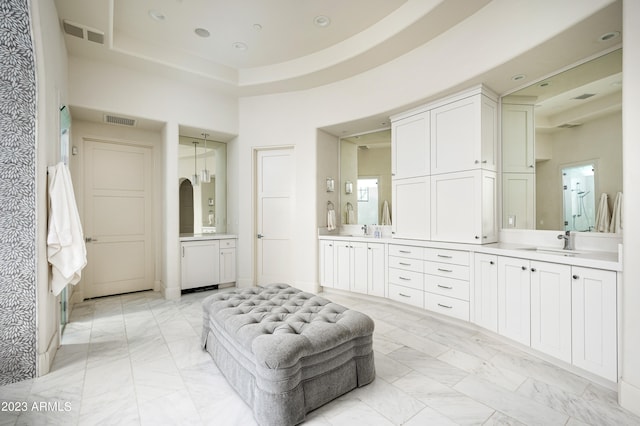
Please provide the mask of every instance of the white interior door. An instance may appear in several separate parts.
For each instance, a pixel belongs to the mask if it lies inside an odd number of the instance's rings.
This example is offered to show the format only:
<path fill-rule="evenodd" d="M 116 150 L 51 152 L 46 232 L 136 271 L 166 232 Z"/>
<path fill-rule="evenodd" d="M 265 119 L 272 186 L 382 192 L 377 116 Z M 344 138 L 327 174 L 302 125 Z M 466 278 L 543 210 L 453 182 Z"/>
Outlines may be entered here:
<path fill-rule="evenodd" d="M 151 148 L 96 141 L 84 141 L 84 216 L 88 263 L 86 271 L 83 275 L 84 297 L 89 298 L 152 289 L 153 281 L 152 201 L 152 153 Z"/>
<path fill-rule="evenodd" d="M 256 227 L 257 233 L 256 279 L 257 285 L 279 282 L 293 285 L 293 258 L 291 250 L 291 239 L 293 227 L 295 222 L 294 205 L 295 174 L 292 148 L 262 150 L 256 151 Z"/>

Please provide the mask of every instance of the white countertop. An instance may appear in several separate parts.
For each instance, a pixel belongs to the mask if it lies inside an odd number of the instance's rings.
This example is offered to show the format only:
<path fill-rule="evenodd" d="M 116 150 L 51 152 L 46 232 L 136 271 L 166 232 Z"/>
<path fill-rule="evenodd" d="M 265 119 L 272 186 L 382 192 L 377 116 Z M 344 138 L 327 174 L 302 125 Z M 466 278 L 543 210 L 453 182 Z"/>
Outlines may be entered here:
<path fill-rule="evenodd" d="M 480 245 L 432 241 L 412 240 L 393 238 L 375 238 L 371 236 L 358 235 L 322 234 L 317 237 L 321 240 L 344 240 L 358 242 L 396 244 L 447 249 L 460 250 L 535 260 L 616 271 L 622 271 L 622 263 L 620 254 L 616 252 L 585 250 L 579 249 L 567 252 L 560 247 L 542 247 L 523 243 L 519 244 L 511 243 L 495 243 Z"/>
<path fill-rule="evenodd" d="M 181 242 L 182 241 L 196 241 L 209 240 L 230 239 L 236 239 L 237 237 L 236 235 L 228 234 L 204 233 L 199 234 L 180 234 L 179 238 Z"/>

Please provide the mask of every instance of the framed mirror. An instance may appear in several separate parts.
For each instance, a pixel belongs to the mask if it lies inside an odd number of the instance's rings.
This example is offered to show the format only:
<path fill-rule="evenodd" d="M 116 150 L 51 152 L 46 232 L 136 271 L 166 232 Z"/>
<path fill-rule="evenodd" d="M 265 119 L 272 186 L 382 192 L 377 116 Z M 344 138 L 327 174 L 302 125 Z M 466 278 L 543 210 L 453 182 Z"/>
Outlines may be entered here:
<path fill-rule="evenodd" d="M 618 49 L 564 71 L 501 98 L 502 112 L 502 151 L 503 229 L 518 229 L 590 231 L 609 232 L 608 228 L 595 226 L 599 210 L 603 219 L 605 208 L 613 217 L 616 197 L 622 190 L 622 49 Z M 586 169 L 590 178 L 580 175 Z"/>
<path fill-rule="evenodd" d="M 179 140 L 180 212 L 180 234 L 225 233 L 227 229 L 226 206 L 226 163 L 227 159 L 225 143 L 210 140 L 206 140 L 206 148 L 204 139 L 180 136 Z M 209 182 L 202 181 L 203 169 L 208 170 Z M 197 180 L 194 175 L 198 176 Z"/>
<path fill-rule="evenodd" d="M 381 225 L 382 211 L 385 200 L 390 211 L 391 208 L 391 129 L 384 129 L 367 133 L 340 138 L 340 175 L 341 189 L 340 198 L 342 217 L 341 224 L 354 224 Z"/>

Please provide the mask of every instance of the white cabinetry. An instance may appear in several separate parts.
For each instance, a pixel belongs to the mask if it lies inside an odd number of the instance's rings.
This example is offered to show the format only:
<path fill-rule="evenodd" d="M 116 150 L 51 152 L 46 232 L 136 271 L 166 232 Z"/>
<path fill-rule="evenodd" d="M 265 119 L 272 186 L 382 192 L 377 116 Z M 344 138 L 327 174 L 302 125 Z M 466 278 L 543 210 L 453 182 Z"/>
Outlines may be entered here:
<path fill-rule="evenodd" d="M 412 305 L 417 307 L 424 308 L 424 277 L 423 270 L 424 264 L 423 259 L 424 253 L 424 249 L 420 247 L 397 245 L 392 245 L 389 245 L 389 265 L 388 272 L 389 276 L 388 297 L 393 300 Z"/>
<path fill-rule="evenodd" d="M 530 265 L 531 279 L 531 347 L 552 356 L 567 362 L 571 362 L 571 284 L 570 275 L 571 267 L 567 265 L 532 261 Z"/>
<path fill-rule="evenodd" d="M 392 206 L 392 228 L 396 238 L 401 238 L 430 240 L 430 179 L 428 176 L 404 179 L 393 179 Z"/>
<path fill-rule="evenodd" d="M 213 285 L 232 283 L 236 281 L 236 257 L 235 238 L 224 239 L 185 241 L 181 242 L 181 290 L 189 289 L 206 286 Z"/>
<path fill-rule="evenodd" d="M 236 256 L 235 239 L 220 240 L 220 257 L 219 268 L 220 266 L 219 279 L 219 283 L 231 283 L 236 281 Z"/>
<path fill-rule="evenodd" d="M 498 258 L 498 333 L 513 340 L 528 346 L 530 345 L 530 282 L 529 261 L 523 259 L 504 257 Z"/>
<path fill-rule="evenodd" d="M 535 173 L 535 139 L 534 116 L 534 105 L 524 104 L 513 104 L 503 103 L 502 106 L 502 157 L 503 173 Z"/>
<path fill-rule="evenodd" d="M 399 120 L 392 123 L 392 175 L 394 179 L 398 179 L 429 175 L 430 171 L 429 130 L 429 112 L 425 111 Z"/>
<path fill-rule="evenodd" d="M 328 287 L 355 292 L 380 296 L 385 296 L 385 256 L 383 243 L 369 243 L 346 241 L 321 241 L 321 257 L 320 262 L 321 282 L 326 282 Z M 335 258 L 329 258 L 335 249 Z M 331 276 L 335 277 L 332 284 L 330 280 Z"/>
<path fill-rule="evenodd" d="M 498 278 L 497 255 L 492 255 L 479 253 L 475 253 L 474 258 L 474 273 L 473 290 L 471 296 L 471 318 L 474 323 L 478 325 L 494 332 L 498 332 Z"/>
<path fill-rule="evenodd" d="M 433 311 L 467 321 L 469 320 L 469 281 L 470 277 L 469 266 L 469 252 L 464 251 L 429 248 L 425 248 L 425 308 Z"/>
<path fill-rule="evenodd" d="M 431 176 L 431 240 L 478 244 L 483 244 L 497 241 L 498 229 L 497 222 L 496 173 L 477 170 Z"/>
<path fill-rule="evenodd" d="M 437 174 L 476 169 L 497 170 L 497 102 L 482 94 L 478 93 L 431 110 L 431 174 Z"/>
<path fill-rule="evenodd" d="M 319 252 L 320 256 L 319 265 L 320 285 L 324 287 L 334 288 L 336 282 L 335 275 L 335 254 L 334 241 L 328 240 L 319 240 Z"/>
<path fill-rule="evenodd" d="M 220 242 L 217 240 L 207 240 L 205 241 L 186 241 L 181 243 L 181 250 L 182 254 L 181 269 L 182 280 L 181 285 L 182 290 L 218 284 L 220 277 L 219 272 Z"/>
<path fill-rule="evenodd" d="M 572 345 L 573 349 L 572 362 L 577 366 L 612 381 L 617 381 L 617 328 L 616 303 L 617 297 L 616 272 L 577 267 L 572 267 Z"/>
<path fill-rule="evenodd" d="M 535 229 L 535 174 L 527 173 L 503 173 L 503 182 L 502 186 L 503 190 L 503 228 L 531 229 Z"/>

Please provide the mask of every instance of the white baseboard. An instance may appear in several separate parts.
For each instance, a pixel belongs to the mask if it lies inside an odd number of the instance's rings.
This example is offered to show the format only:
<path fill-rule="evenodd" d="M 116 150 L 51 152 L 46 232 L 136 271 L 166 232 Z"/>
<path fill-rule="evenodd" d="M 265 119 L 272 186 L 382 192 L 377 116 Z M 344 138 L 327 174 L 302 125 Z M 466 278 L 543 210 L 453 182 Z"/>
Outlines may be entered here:
<path fill-rule="evenodd" d="M 618 401 L 621 406 L 635 414 L 640 416 L 640 388 L 625 381 L 622 378 L 619 382 L 619 386 Z"/>
<path fill-rule="evenodd" d="M 59 335 L 59 328 L 57 328 L 54 333 L 50 341 L 46 350 L 38 354 L 37 375 L 42 376 L 48 374 L 50 371 L 53 360 L 60 344 Z"/>
<path fill-rule="evenodd" d="M 166 300 L 179 300 L 181 296 L 181 289 L 178 287 L 171 287 L 169 288 L 164 285 L 164 282 L 160 282 L 160 290 L 162 294 Z"/>

